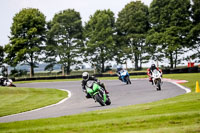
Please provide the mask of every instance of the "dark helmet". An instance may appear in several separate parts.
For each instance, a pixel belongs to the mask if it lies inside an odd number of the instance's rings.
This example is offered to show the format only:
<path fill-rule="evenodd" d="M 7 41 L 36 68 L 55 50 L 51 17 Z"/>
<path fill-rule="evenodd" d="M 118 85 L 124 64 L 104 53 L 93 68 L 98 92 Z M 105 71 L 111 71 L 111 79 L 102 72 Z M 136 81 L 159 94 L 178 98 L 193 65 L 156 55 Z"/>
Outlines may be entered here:
<path fill-rule="evenodd" d="M 89 78 L 89 73 L 87 72 L 83 72 L 82 76 L 83 80 L 88 80 Z"/>
<path fill-rule="evenodd" d="M 151 65 L 151 70 L 152 70 L 156 69 L 156 65 L 154 64 Z"/>

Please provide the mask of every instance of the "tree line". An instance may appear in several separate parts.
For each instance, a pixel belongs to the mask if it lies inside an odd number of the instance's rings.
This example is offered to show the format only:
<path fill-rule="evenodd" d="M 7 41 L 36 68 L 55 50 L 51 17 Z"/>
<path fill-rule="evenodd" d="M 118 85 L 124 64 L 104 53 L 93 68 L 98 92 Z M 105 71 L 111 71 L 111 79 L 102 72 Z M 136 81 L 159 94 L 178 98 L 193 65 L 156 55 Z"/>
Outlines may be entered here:
<path fill-rule="evenodd" d="M 110 9 L 106 10 L 97 10 L 94 14 L 90 16 L 89 20 L 83 25 L 80 13 L 72 9 L 67 9 L 55 14 L 52 20 L 47 22 L 44 14 L 37 9 L 33 8 L 27 8 L 23 9 L 13 17 L 13 22 L 11 28 L 11 34 L 9 37 L 9 43 L 5 45 L 5 47 L 0 46 L 0 63 L 6 63 L 14 67 L 18 64 L 26 64 L 30 66 L 30 77 L 34 76 L 34 69 L 38 64 L 40 62 L 48 63 L 45 70 L 52 70 L 55 64 L 61 64 L 63 76 L 65 73 L 69 74 L 71 66 L 80 64 L 83 62 L 87 62 L 93 65 L 93 67 L 100 68 L 99 71 L 104 73 L 105 69 L 105 64 L 111 61 L 115 61 L 119 64 L 124 64 L 127 60 L 131 60 L 134 64 L 136 70 L 141 69 L 143 64 L 149 62 L 149 60 L 163 61 L 164 59 L 168 59 L 170 63 L 170 67 L 174 68 L 184 60 L 191 59 L 199 61 L 200 57 L 200 0 L 153 0 L 149 7 L 140 1 L 133 1 L 127 4 L 118 14 L 117 18 L 113 17 L 115 15 Z M 181 55 L 188 51 L 192 51 L 190 56 L 183 59 Z"/>

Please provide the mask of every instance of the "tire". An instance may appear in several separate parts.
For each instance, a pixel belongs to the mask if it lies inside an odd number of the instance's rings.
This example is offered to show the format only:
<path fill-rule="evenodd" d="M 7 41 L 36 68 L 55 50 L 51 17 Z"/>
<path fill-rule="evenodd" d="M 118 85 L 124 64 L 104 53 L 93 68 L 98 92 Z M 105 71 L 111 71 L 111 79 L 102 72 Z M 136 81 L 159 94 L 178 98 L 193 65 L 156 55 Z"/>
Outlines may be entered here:
<path fill-rule="evenodd" d="M 126 83 L 127 84 L 129 84 L 129 80 L 128 76 L 125 77 Z"/>
<path fill-rule="evenodd" d="M 96 99 L 97 103 L 98 101 L 101 106 L 105 106 L 105 104 L 103 100 L 99 95 L 100 94 L 96 94 L 95 97 L 95 101 Z"/>
<path fill-rule="evenodd" d="M 12 87 L 16 87 L 17 86 L 13 84 L 9 85 Z"/>
<path fill-rule="evenodd" d="M 129 76 L 126 77 L 127 84 L 131 84 L 131 82 Z"/>
<path fill-rule="evenodd" d="M 110 105 L 111 103 L 111 101 L 109 97 L 107 97 L 107 101 L 105 103 L 106 105 Z"/>
<path fill-rule="evenodd" d="M 161 89 L 161 81 L 159 79 L 157 82 L 157 91 L 160 91 Z"/>
<path fill-rule="evenodd" d="M 131 84 L 130 78 L 128 77 L 129 84 Z"/>

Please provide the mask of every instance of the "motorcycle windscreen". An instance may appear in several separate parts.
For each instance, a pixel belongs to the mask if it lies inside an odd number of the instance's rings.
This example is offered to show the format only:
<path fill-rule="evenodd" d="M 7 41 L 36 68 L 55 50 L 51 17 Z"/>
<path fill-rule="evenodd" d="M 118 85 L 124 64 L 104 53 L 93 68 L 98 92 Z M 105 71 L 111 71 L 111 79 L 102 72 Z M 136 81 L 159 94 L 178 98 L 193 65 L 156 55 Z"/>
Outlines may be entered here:
<path fill-rule="evenodd" d="M 126 76 L 127 75 L 127 71 L 126 73 L 125 71 L 121 73 L 121 76 Z"/>
<path fill-rule="evenodd" d="M 155 78 L 159 78 L 160 76 L 160 72 L 158 70 L 154 70 L 152 74 L 153 77 Z"/>

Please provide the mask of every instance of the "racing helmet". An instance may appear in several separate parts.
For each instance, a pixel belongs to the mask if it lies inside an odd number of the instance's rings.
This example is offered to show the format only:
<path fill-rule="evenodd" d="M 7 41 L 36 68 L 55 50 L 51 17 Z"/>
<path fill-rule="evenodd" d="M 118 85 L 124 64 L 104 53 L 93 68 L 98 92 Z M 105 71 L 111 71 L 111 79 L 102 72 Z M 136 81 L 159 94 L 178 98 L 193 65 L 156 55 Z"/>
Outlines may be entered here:
<path fill-rule="evenodd" d="M 87 72 L 83 72 L 82 75 L 83 80 L 88 80 L 89 78 L 89 73 Z"/>
<path fill-rule="evenodd" d="M 151 70 L 152 70 L 156 69 L 156 65 L 154 64 L 151 65 Z"/>
<path fill-rule="evenodd" d="M 122 70 L 122 66 L 117 66 L 117 72 L 118 72 Z"/>

